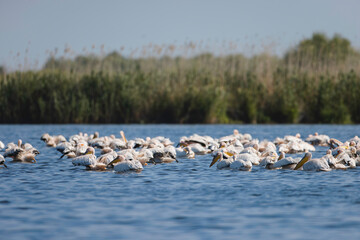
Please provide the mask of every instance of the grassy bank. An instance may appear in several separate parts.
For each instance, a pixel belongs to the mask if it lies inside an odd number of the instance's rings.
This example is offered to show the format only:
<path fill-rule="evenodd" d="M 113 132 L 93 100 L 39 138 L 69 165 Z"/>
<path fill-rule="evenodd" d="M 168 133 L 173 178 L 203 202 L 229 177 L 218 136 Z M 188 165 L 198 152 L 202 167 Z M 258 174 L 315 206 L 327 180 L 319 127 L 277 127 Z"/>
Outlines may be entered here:
<path fill-rule="evenodd" d="M 241 55 L 215 56 L 211 54 L 204 54 L 189 58 L 179 57 L 166 57 L 126 58 L 115 52 L 103 57 L 91 56 L 79 56 L 72 60 L 64 58 L 50 58 L 41 71 L 3 73 L 0 77 L 0 123 L 235 123 L 360 123 L 360 56 L 346 39 L 336 36 L 330 39 L 321 34 L 314 34 L 312 38 L 301 41 L 295 48 L 291 49 L 281 58 L 270 54 L 263 54 L 251 57 Z"/>

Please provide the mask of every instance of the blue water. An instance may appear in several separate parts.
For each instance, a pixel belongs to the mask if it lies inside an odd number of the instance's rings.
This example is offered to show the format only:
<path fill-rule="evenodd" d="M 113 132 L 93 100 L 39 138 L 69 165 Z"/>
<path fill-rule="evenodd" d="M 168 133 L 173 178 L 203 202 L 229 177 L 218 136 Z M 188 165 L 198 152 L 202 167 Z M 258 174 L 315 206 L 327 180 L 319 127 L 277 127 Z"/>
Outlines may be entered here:
<path fill-rule="evenodd" d="M 8 169 L 0 168 L 0 239 L 254 239 L 360 239 L 360 168 L 345 171 L 317 172 L 310 172 L 283 170 L 267 170 L 256 167 L 250 172 L 210 169 L 211 156 L 199 156 L 194 160 L 180 160 L 180 163 L 149 165 L 140 173 L 117 174 L 113 172 L 96 172 L 86 171 L 80 167 L 74 167 L 68 159 L 58 160 L 60 155 L 55 149 L 46 147 L 44 143 L 39 140 L 42 133 L 61 134 L 67 137 L 80 131 L 90 133 L 97 131 L 102 135 L 115 134 L 119 137 L 119 131 L 123 130 L 128 138 L 164 135 L 176 143 L 183 136 L 195 133 L 217 137 L 230 134 L 236 128 L 242 133 L 250 133 L 254 138 L 274 140 L 278 136 L 300 133 L 304 137 L 316 131 L 344 140 L 360 134 L 360 125 L 341 126 L 337 125 L 0 125 L 0 140 L 6 143 L 22 138 L 26 142 L 32 143 L 41 153 L 37 158 L 37 164 L 8 163 Z M 320 146 L 314 156 L 322 155 L 326 148 Z"/>

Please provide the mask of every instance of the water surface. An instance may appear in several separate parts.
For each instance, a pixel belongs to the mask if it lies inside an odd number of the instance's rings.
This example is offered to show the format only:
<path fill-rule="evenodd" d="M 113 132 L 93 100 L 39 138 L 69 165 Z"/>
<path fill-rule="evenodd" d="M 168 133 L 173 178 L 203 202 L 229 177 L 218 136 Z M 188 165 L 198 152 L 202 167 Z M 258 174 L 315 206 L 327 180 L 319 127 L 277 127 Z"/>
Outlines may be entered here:
<path fill-rule="evenodd" d="M 0 168 L 0 239 L 151 239 L 356 239 L 360 239 L 360 168 L 345 171 L 317 172 L 308 172 L 284 170 L 266 170 L 255 166 L 251 172 L 243 172 L 210 168 L 211 156 L 199 156 L 194 160 L 180 160 L 180 163 L 149 165 L 140 173 L 117 174 L 113 172 L 94 172 L 86 171 L 81 167 L 74 167 L 68 159 L 58 160 L 60 154 L 53 148 L 48 148 L 40 139 L 41 133 L 62 134 L 67 138 L 80 131 L 90 133 L 97 131 L 102 135 L 114 134 L 119 137 L 119 130 L 124 130 L 127 138 L 165 136 L 176 142 L 184 135 L 198 134 L 219 137 L 230 134 L 236 128 L 242 133 L 250 133 L 254 138 L 274 140 L 278 136 L 300 133 L 304 137 L 316 131 L 324 133 L 343 141 L 360 134 L 360 125 L 0 125 L 0 140 L 6 144 L 19 138 L 34 145 L 41 153 L 37 158 L 38 164 L 8 163 L 8 169 Z M 314 156 L 320 156 L 328 148 L 318 147 Z"/>

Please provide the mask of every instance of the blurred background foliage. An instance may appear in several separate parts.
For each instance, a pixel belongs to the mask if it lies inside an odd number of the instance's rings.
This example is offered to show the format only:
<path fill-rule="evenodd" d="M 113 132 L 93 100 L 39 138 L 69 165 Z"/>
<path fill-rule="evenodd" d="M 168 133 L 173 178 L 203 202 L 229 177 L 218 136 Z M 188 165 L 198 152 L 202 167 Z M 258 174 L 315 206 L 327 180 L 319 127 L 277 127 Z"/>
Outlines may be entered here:
<path fill-rule="evenodd" d="M 0 67 L 0 123 L 360 123 L 360 53 L 352 47 L 350 41 L 338 35 L 329 38 L 322 33 L 314 33 L 312 37 L 304 40 L 289 50 L 281 57 L 266 52 L 249 57 L 240 54 L 217 56 L 210 53 L 205 53 L 189 57 L 176 56 L 172 57 L 161 53 L 174 51 L 175 46 L 171 45 L 156 49 L 160 56 L 124 57 L 116 51 L 103 56 L 89 54 L 81 55 L 71 59 L 64 57 L 50 57 L 41 70 L 7 72 L 4 67 Z"/>

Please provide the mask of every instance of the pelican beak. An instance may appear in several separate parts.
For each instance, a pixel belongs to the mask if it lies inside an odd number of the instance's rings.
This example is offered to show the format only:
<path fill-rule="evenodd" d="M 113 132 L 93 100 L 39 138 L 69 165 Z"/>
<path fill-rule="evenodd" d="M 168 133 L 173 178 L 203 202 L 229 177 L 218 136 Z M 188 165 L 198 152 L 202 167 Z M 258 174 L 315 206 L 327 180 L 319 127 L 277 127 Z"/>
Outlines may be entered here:
<path fill-rule="evenodd" d="M 303 166 L 309 159 L 309 158 L 306 154 L 296 166 L 294 169 L 295 170 L 297 170 Z"/>
<path fill-rule="evenodd" d="M 211 167 L 219 160 L 221 155 L 219 154 L 215 156 L 212 161 L 209 167 Z"/>
<path fill-rule="evenodd" d="M 336 156 L 333 157 L 337 159 L 343 152 L 342 150 L 341 150 L 339 150 L 336 155 Z"/>
<path fill-rule="evenodd" d="M 36 163 L 36 160 L 34 159 L 30 161 L 32 162 L 30 163 Z"/>
<path fill-rule="evenodd" d="M 115 158 L 114 160 L 110 162 L 107 166 L 113 166 L 113 164 L 114 164 L 122 161 L 121 160 L 120 158 Z"/>
<path fill-rule="evenodd" d="M 4 165 L 5 168 L 8 168 L 6 164 L 5 163 L 1 164 Z"/>
<path fill-rule="evenodd" d="M 235 154 L 233 154 L 229 152 L 226 152 L 224 153 L 230 157 L 231 157 Z"/>
<path fill-rule="evenodd" d="M 184 147 L 186 147 L 188 145 L 184 143 L 179 143 L 179 146 Z"/>
<path fill-rule="evenodd" d="M 126 139 L 123 131 L 120 131 L 120 135 L 121 135 L 125 143 L 127 143 L 127 139 Z"/>

